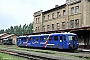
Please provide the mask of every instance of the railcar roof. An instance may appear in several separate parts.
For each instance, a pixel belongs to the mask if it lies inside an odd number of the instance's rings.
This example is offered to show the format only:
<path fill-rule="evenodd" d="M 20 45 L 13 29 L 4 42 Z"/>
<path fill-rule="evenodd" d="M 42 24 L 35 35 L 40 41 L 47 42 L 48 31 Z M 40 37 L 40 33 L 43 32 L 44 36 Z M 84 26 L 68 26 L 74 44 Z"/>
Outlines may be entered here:
<path fill-rule="evenodd" d="M 66 35 L 77 35 L 74 33 L 53 33 L 52 35 L 56 34 L 55 35 L 59 34 Z"/>
<path fill-rule="evenodd" d="M 29 35 L 28 37 L 40 36 L 47 36 L 52 34 L 41 34 L 39 35 Z"/>
<path fill-rule="evenodd" d="M 18 36 L 19 38 L 26 37 L 28 36 Z"/>

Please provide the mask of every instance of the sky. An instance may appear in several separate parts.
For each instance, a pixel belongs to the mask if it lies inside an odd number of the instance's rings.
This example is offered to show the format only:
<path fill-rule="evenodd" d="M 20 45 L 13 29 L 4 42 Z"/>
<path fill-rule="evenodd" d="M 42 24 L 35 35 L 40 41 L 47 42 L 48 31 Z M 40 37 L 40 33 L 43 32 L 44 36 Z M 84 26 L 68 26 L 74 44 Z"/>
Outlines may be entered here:
<path fill-rule="evenodd" d="M 0 29 L 6 29 L 10 27 L 11 26 L 21 25 L 19 24 L 24 25 L 25 23 L 28 24 L 31 22 L 33 22 L 33 13 L 34 13 L 40 10 L 46 11 L 55 7 L 55 5 L 61 5 L 65 3 L 67 1 L 65 0 L 0 0 Z"/>

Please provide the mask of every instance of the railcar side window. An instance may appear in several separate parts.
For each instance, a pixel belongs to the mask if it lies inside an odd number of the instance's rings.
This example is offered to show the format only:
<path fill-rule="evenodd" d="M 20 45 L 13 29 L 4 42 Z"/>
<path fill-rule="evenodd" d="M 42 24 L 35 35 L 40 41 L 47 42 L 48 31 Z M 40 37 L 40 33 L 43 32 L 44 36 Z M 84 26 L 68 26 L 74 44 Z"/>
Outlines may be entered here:
<path fill-rule="evenodd" d="M 58 40 L 58 36 L 54 36 L 54 40 Z"/>
<path fill-rule="evenodd" d="M 44 40 L 47 40 L 48 37 L 47 38 L 45 35 Z"/>
<path fill-rule="evenodd" d="M 66 40 L 66 36 L 63 36 L 63 39 Z"/>
<path fill-rule="evenodd" d="M 33 40 L 33 38 L 30 38 L 30 40 Z"/>
<path fill-rule="evenodd" d="M 38 41 L 38 38 L 36 38 L 36 41 Z"/>
<path fill-rule="evenodd" d="M 40 41 L 42 41 L 42 37 L 40 37 Z"/>
<path fill-rule="evenodd" d="M 50 35 L 49 40 L 52 40 L 52 36 L 51 37 Z"/>
<path fill-rule="evenodd" d="M 27 38 L 23 38 L 23 40 L 27 40 Z"/>
<path fill-rule="evenodd" d="M 31 40 L 29 36 L 28 40 Z"/>
<path fill-rule="evenodd" d="M 60 40 L 62 40 L 62 36 L 60 36 Z"/>

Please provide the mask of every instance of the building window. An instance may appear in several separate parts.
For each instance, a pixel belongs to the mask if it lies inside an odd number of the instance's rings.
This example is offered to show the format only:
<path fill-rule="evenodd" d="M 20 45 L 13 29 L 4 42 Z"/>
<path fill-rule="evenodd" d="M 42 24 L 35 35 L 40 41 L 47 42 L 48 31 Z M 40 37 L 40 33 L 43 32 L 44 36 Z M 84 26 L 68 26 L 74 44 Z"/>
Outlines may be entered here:
<path fill-rule="evenodd" d="M 57 16 L 59 19 L 60 16 L 60 12 L 57 12 Z"/>
<path fill-rule="evenodd" d="M 47 29 L 49 32 L 50 29 L 50 25 L 47 25 Z"/>
<path fill-rule="evenodd" d="M 74 28 L 74 20 L 71 20 L 70 23 L 70 28 Z"/>
<path fill-rule="evenodd" d="M 54 24 L 52 24 L 52 30 L 54 30 Z"/>
<path fill-rule="evenodd" d="M 62 29 L 65 29 L 66 27 L 66 26 L 65 22 L 62 22 Z"/>
<path fill-rule="evenodd" d="M 50 19 L 50 15 L 48 15 L 48 21 Z"/>
<path fill-rule="evenodd" d="M 54 12 L 52 15 L 52 19 L 54 19 Z"/>
<path fill-rule="evenodd" d="M 43 31 L 45 31 L 45 24 L 43 27 Z"/>
<path fill-rule="evenodd" d="M 67 15 L 66 14 L 66 10 L 63 10 L 63 16 Z"/>
<path fill-rule="evenodd" d="M 76 19 L 75 22 L 76 27 L 79 27 L 79 19 Z"/>
<path fill-rule="evenodd" d="M 37 26 L 36 28 L 36 33 L 37 31 Z"/>
<path fill-rule="evenodd" d="M 39 23 L 40 17 L 38 17 L 38 19 L 37 23 Z"/>
<path fill-rule="evenodd" d="M 40 30 L 40 27 L 38 27 L 38 30 Z"/>
<path fill-rule="evenodd" d="M 71 10 L 71 14 L 74 14 L 74 7 L 72 7 Z"/>
<path fill-rule="evenodd" d="M 44 19 L 45 21 L 45 17 L 44 15 Z"/>
<path fill-rule="evenodd" d="M 61 29 L 60 28 L 60 24 L 58 22 L 57 24 L 57 30 Z"/>
<path fill-rule="evenodd" d="M 79 11 L 79 6 L 76 6 L 76 13 L 80 12 Z"/>
<path fill-rule="evenodd" d="M 37 17 L 36 19 L 36 24 L 37 22 Z"/>

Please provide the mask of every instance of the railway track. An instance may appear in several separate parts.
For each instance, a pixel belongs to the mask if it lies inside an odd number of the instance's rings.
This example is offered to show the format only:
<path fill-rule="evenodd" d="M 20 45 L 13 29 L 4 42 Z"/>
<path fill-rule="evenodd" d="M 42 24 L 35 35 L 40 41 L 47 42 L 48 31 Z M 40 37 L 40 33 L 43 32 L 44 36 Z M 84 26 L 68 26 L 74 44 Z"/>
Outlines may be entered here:
<path fill-rule="evenodd" d="M 50 58 L 46 57 L 38 56 L 35 55 L 22 52 L 13 50 L 14 51 L 10 50 L 2 49 L 0 51 L 2 53 L 9 54 L 15 56 L 21 57 L 33 60 L 56 60 L 58 59 Z"/>
<path fill-rule="evenodd" d="M 33 52 L 23 51 L 19 50 L 9 49 L 3 48 L 5 49 L 0 49 L 0 52 L 12 55 L 20 57 L 27 58 L 29 60 L 83 60 L 79 58 L 74 58 L 62 56 L 56 56 L 52 54 L 39 53 Z"/>

